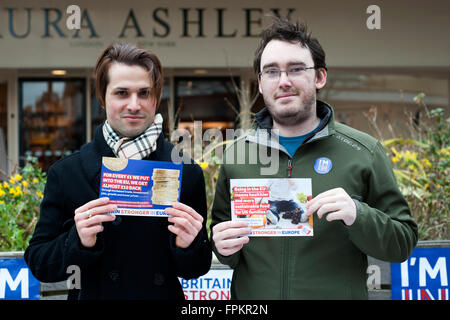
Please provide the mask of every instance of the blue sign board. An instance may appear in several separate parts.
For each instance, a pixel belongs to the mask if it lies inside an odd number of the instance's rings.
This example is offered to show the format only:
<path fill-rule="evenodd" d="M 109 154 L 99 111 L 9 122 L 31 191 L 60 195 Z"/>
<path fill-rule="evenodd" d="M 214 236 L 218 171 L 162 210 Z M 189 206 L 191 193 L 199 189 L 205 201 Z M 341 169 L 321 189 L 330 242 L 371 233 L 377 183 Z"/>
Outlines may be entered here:
<path fill-rule="evenodd" d="M 391 263 L 391 287 L 393 300 L 449 300 L 449 289 L 448 276 L 450 269 L 450 248 L 415 248 L 408 260 L 402 263 Z"/>
<path fill-rule="evenodd" d="M 0 259 L 0 300 L 39 300 L 40 296 L 40 282 L 34 277 L 23 259 L 11 258 Z"/>

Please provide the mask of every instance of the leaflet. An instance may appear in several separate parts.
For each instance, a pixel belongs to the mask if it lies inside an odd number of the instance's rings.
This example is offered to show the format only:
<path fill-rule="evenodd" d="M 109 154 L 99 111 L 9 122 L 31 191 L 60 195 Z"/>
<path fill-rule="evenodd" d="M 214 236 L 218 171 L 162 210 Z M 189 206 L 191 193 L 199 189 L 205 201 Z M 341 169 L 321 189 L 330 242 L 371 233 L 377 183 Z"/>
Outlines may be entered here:
<path fill-rule="evenodd" d="M 108 197 L 111 203 L 117 205 L 118 209 L 111 214 L 135 216 L 158 217 L 168 217 L 164 209 L 171 206 L 172 202 L 179 201 L 181 187 L 182 169 L 182 164 L 167 162 L 103 157 L 100 185 L 100 197 Z"/>
<path fill-rule="evenodd" d="M 310 178 L 271 178 L 269 179 L 230 179 L 231 208 L 232 220 L 246 221 L 252 229 L 250 236 L 313 236 L 313 216 L 307 216 L 305 206 L 307 201 L 312 198 L 312 186 Z"/>

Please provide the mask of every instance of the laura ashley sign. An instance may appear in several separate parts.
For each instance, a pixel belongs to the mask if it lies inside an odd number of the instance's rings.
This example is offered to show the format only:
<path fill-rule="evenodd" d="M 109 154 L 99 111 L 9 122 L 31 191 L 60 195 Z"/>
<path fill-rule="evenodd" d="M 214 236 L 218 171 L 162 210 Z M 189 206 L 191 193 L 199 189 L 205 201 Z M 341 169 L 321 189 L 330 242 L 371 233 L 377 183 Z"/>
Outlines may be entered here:
<path fill-rule="evenodd" d="M 258 37 L 263 26 L 263 18 L 265 14 L 290 17 L 295 12 L 295 8 L 273 8 L 266 10 L 259 8 L 241 8 L 232 12 L 226 8 L 189 8 L 185 7 L 179 8 L 158 7 L 154 8 L 136 8 L 124 9 L 113 15 L 119 19 L 114 19 L 113 28 L 108 30 L 109 36 L 113 35 L 118 38 L 151 38 L 162 39 L 171 37 L 192 38 L 199 38 L 212 37 L 217 38 Z M 97 39 L 102 37 L 102 33 L 99 29 L 100 20 L 105 21 L 102 17 L 102 12 L 92 9 L 73 5 L 71 9 L 50 7 L 32 8 L 5 7 L 0 20 L 6 22 L 0 24 L 0 40 L 9 38 L 20 39 L 26 39 L 33 34 L 39 34 L 41 38 Z M 77 28 L 67 28 L 71 21 L 75 21 L 78 26 Z M 110 13 L 104 9 L 103 14 L 108 17 Z"/>
<path fill-rule="evenodd" d="M 142 2 L 129 0 L 126 4 L 101 0 L 93 2 L 78 0 L 73 4 L 67 3 L 63 4 L 47 1 L 38 1 L 34 2 L 5 0 L 0 8 L 0 45 L 2 49 L 0 68 L 51 68 L 55 67 L 74 68 L 91 68 L 100 52 L 113 41 L 128 41 L 156 52 L 165 67 L 187 67 L 187 60 L 190 67 L 248 67 L 251 63 L 252 58 L 261 30 L 270 23 L 269 15 L 284 16 L 296 20 L 298 8 L 294 5 L 267 4 L 263 7 L 255 3 L 231 1 L 225 5 L 218 5 L 214 2 L 192 1 L 187 4 L 185 1 L 162 1 Z"/>

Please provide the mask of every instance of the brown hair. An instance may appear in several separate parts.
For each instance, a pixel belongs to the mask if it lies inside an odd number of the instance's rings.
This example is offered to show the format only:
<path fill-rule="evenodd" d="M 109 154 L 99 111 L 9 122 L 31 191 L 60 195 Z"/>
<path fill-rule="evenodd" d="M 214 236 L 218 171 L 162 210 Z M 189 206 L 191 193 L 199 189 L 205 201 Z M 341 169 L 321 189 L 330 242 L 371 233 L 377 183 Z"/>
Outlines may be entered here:
<path fill-rule="evenodd" d="M 132 66 L 136 65 L 140 66 L 149 71 L 152 88 L 151 93 L 156 99 L 157 105 L 158 107 L 162 94 L 163 80 L 164 80 L 160 61 L 156 55 L 150 51 L 139 48 L 134 45 L 127 43 L 116 43 L 107 47 L 98 59 L 94 70 L 95 82 L 95 90 L 97 98 L 101 106 L 105 107 L 105 99 L 106 89 L 109 83 L 108 72 L 112 63 L 121 63 Z"/>
<path fill-rule="evenodd" d="M 310 50 L 314 63 L 315 69 L 322 68 L 327 70 L 325 59 L 325 53 L 322 47 L 316 38 L 312 37 L 306 25 L 307 24 L 296 22 L 295 24 L 286 19 L 274 16 L 272 25 L 262 31 L 262 38 L 256 51 L 254 61 L 253 67 L 257 77 L 258 77 L 261 71 L 260 67 L 262 54 L 267 44 L 272 40 L 278 40 L 287 41 L 292 43 L 296 42 L 300 42 L 301 46 L 308 48 Z"/>

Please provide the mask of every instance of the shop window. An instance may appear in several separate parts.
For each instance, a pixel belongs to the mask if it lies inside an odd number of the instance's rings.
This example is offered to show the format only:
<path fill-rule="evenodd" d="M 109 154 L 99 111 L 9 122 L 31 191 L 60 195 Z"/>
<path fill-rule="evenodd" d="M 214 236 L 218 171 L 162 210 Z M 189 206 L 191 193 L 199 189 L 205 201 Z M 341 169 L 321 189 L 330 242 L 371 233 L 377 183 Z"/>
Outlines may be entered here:
<path fill-rule="evenodd" d="M 251 98 L 256 97 L 256 99 L 251 109 L 252 114 L 255 114 L 262 110 L 264 107 L 265 109 L 265 103 L 262 94 L 259 93 L 259 87 L 258 82 L 257 80 L 253 80 L 252 79 L 250 89 L 251 87 Z"/>
<path fill-rule="evenodd" d="M 91 135 L 90 139 L 91 141 L 94 137 L 95 132 L 96 128 L 104 122 L 106 118 L 106 112 L 101 106 L 96 96 L 95 89 L 95 81 L 93 78 L 90 82 L 91 94 Z"/>
<path fill-rule="evenodd" d="M 19 79 L 20 133 L 20 161 L 22 165 L 27 156 L 32 156 L 37 158 L 41 167 L 46 170 L 57 160 L 78 150 L 85 141 L 85 79 Z"/>
<path fill-rule="evenodd" d="M 167 140 L 169 140 L 169 116 L 170 90 L 170 86 L 169 79 L 165 79 L 163 89 L 161 100 L 158 108 L 155 112 L 161 114 L 163 118 L 163 132 Z"/>
<path fill-rule="evenodd" d="M 424 108 L 416 103 L 413 99 L 420 93 L 425 93 L 424 101 L 429 108 L 442 107 L 448 112 L 449 99 L 448 94 L 449 83 L 447 78 L 428 75 L 383 74 L 379 73 L 359 73 L 339 71 L 328 72 L 327 84 L 319 93 L 318 98 L 331 104 L 334 108 L 336 120 L 365 132 L 379 139 L 387 139 L 395 137 L 408 137 L 415 133 L 412 123 L 420 123 L 424 117 Z"/>
<path fill-rule="evenodd" d="M 7 146 L 7 87 L 6 83 L 0 83 L 0 181 L 7 177 L 8 170 Z"/>
<path fill-rule="evenodd" d="M 233 85 L 233 80 L 236 85 L 240 84 L 238 78 L 232 79 L 228 77 L 218 78 L 220 77 L 200 78 L 190 77 L 192 78 L 175 78 L 175 118 L 178 125 L 177 127 L 192 130 L 194 121 L 202 121 L 202 130 L 213 128 L 224 130 L 228 128 L 236 128 L 238 123 L 239 105 Z"/>

